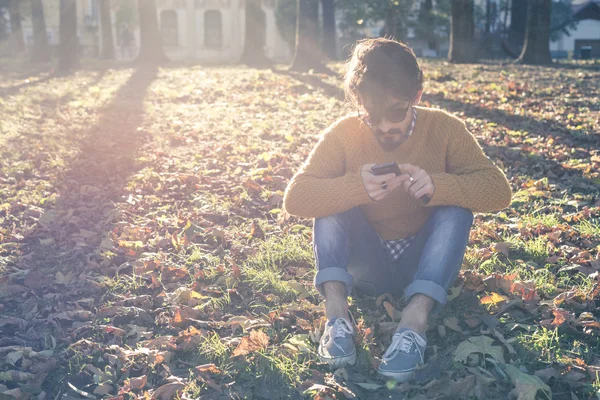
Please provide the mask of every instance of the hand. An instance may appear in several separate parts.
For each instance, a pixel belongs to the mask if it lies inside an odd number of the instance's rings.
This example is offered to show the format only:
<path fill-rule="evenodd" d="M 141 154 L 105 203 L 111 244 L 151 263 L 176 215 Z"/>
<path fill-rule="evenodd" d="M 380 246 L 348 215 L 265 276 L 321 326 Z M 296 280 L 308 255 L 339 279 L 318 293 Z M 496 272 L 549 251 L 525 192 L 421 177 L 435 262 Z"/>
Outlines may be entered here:
<path fill-rule="evenodd" d="M 435 191 L 435 187 L 432 179 L 428 173 L 420 167 L 410 164 L 400 164 L 399 166 L 401 171 L 406 178 L 403 181 L 402 186 L 410 195 L 416 199 L 422 199 L 424 195 L 428 197 L 427 202 L 432 198 Z M 413 178 L 411 182 L 411 177 Z"/>
<path fill-rule="evenodd" d="M 377 164 L 366 164 L 361 167 L 361 176 L 365 189 L 372 200 L 379 201 L 386 197 L 402 184 L 405 180 L 409 179 L 408 175 L 399 175 L 397 176 L 393 173 L 382 175 L 374 175 L 371 171 L 371 167 Z M 386 190 L 381 186 L 385 182 L 387 186 Z"/>

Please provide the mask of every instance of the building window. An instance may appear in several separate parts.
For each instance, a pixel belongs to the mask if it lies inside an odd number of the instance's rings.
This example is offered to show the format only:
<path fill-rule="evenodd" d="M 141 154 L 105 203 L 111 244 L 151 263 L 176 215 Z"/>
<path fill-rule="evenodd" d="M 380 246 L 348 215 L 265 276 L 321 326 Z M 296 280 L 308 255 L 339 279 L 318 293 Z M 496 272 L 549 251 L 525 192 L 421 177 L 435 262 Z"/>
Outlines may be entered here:
<path fill-rule="evenodd" d="M 176 11 L 172 10 L 165 10 L 161 12 L 161 30 L 163 46 L 168 47 L 178 47 L 178 24 L 177 15 Z"/>
<path fill-rule="evenodd" d="M 221 12 L 216 10 L 210 10 L 206 11 L 204 20 L 205 32 L 205 43 L 206 47 L 217 49 L 221 49 L 223 44 L 222 17 Z"/>

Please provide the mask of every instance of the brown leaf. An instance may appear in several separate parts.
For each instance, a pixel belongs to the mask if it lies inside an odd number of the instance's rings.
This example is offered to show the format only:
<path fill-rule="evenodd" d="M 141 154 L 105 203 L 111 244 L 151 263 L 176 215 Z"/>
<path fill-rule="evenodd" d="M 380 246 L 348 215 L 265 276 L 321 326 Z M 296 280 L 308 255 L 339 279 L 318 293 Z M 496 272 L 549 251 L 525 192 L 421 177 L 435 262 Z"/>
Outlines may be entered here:
<path fill-rule="evenodd" d="M 129 379 L 131 389 L 143 389 L 147 382 L 147 377 L 146 375 L 142 375 L 142 376 Z"/>
<path fill-rule="evenodd" d="M 401 317 L 402 317 L 402 313 L 395 308 L 392 304 L 384 300 L 383 304 L 389 317 L 394 321 L 396 322 L 400 321 Z"/>
<path fill-rule="evenodd" d="M 493 305 L 509 300 L 509 298 L 498 293 L 494 292 L 493 292 L 488 295 L 481 298 L 480 301 L 481 304 L 489 304 Z"/>
<path fill-rule="evenodd" d="M 206 334 L 205 332 L 194 327 L 190 325 L 185 331 L 180 332 L 176 342 L 178 351 L 189 351 L 195 349 L 201 343 L 202 339 Z"/>
<path fill-rule="evenodd" d="M 507 258 L 509 255 L 509 251 L 512 244 L 508 242 L 499 242 L 494 245 L 495 251 L 500 252 L 506 256 Z"/>
<path fill-rule="evenodd" d="M 458 323 L 458 319 L 455 317 L 451 317 L 447 318 L 444 318 L 443 323 L 443 325 L 457 332 L 462 333 L 463 331 L 461 327 L 460 327 Z"/>
<path fill-rule="evenodd" d="M 182 392 L 185 387 L 184 383 L 174 382 L 173 383 L 169 383 L 159 387 L 152 395 L 152 399 L 161 400 L 170 400 L 181 397 Z"/>
<path fill-rule="evenodd" d="M 251 331 L 249 336 L 242 337 L 242 340 L 238 346 L 233 352 L 232 357 L 236 357 L 241 355 L 245 355 L 250 353 L 267 347 L 269 343 L 269 338 L 264 332 L 256 330 Z"/>
<path fill-rule="evenodd" d="M 175 311 L 174 315 L 171 321 L 171 324 L 175 326 L 181 325 L 183 323 L 183 319 L 181 315 L 181 312 L 179 308 L 176 308 Z"/>
<path fill-rule="evenodd" d="M 552 322 L 552 325 L 557 326 L 559 326 L 568 321 L 572 320 L 573 318 L 567 310 L 558 308 L 557 309 L 553 309 L 552 312 L 555 318 Z"/>
<path fill-rule="evenodd" d="M 206 364 L 195 367 L 195 371 L 198 373 L 222 374 L 223 372 L 222 370 L 218 368 L 215 364 Z"/>

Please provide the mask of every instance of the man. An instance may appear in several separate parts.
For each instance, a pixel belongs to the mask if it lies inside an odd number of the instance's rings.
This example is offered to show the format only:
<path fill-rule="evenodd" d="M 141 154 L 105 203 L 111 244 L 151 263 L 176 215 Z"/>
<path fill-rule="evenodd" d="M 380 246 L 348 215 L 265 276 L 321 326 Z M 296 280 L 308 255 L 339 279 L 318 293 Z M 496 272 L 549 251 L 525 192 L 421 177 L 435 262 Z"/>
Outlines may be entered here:
<path fill-rule="evenodd" d="M 314 219 L 313 242 L 317 271 L 313 282 L 325 299 L 327 323 L 318 350 L 319 357 L 334 367 L 355 362 L 354 329 L 349 320 L 347 297 L 354 290 L 374 296 L 384 293 L 403 294 L 408 302 L 402 313 L 402 318 L 379 367 L 380 374 L 401 381 L 411 380 L 418 364 L 422 363 L 427 341 L 425 334 L 430 313 L 440 310 L 446 302 L 448 289 L 459 273 L 468 239 L 474 213 L 498 210 L 509 206 L 512 192 L 505 176 L 486 156 L 463 122 L 442 110 L 418 106 L 423 90 L 423 74 L 411 49 L 399 42 L 382 38 L 358 41 L 348 62 L 344 85 L 347 98 L 359 113 L 341 118 L 326 130 L 304 164 L 292 179 L 284 195 L 284 206 L 288 213 Z M 374 175 L 371 166 L 396 161 L 402 174 Z"/>

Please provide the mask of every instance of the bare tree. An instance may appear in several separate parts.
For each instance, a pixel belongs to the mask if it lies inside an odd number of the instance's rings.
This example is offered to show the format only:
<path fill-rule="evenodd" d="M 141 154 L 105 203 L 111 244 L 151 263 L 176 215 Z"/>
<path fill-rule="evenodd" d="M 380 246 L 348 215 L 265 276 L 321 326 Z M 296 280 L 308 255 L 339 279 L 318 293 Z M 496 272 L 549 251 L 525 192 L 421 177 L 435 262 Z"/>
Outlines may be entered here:
<path fill-rule="evenodd" d="M 452 0 L 451 7 L 451 25 L 450 46 L 448 56 L 449 61 L 457 63 L 463 63 L 472 62 L 476 59 L 473 41 L 474 29 L 474 7 L 473 0 Z"/>
<path fill-rule="evenodd" d="M 261 0 L 246 0 L 246 22 L 244 51 L 241 57 L 240 62 L 252 67 L 264 67 L 273 63 L 265 56 L 264 49 L 266 41 L 266 17 L 264 12 L 261 7 Z"/>
<path fill-rule="evenodd" d="M 32 61 L 37 62 L 46 62 L 51 60 L 51 53 L 47 38 L 44 8 L 41 0 L 31 0 L 31 10 L 33 30 L 33 38 Z"/>
<path fill-rule="evenodd" d="M 11 26 L 11 40 L 14 51 L 20 53 L 24 52 L 25 48 L 21 20 L 22 19 L 20 3 L 22 3 L 18 0 L 10 0 L 9 5 L 9 11 Z"/>
<path fill-rule="evenodd" d="M 160 34 L 158 22 L 156 2 L 155 0 L 139 0 L 138 4 L 140 19 L 140 37 L 141 41 L 140 46 L 140 51 L 137 60 L 143 62 L 159 62 L 167 60 L 162 44 L 161 34 Z"/>
<path fill-rule="evenodd" d="M 337 58 L 336 41 L 336 31 L 335 8 L 335 4 L 334 0 L 321 0 L 323 16 L 322 47 L 325 54 L 330 60 L 334 60 Z"/>
<path fill-rule="evenodd" d="M 525 36 L 525 44 L 517 62 L 523 64 L 534 64 L 539 65 L 552 64 L 552 60 L 549 48 L 550 31 L 552 4 L 552 0 L 529 0 L 527 15 L 527 24 Z"/>
<path fill-rule="evenodd" d="M 101 20 L 102 40 L 102 45 L 101 58 L 106 59 L 115 59 L 115 50 L 111 17 L 110 11 L 111 7 L 110 0 L 99 0 L 100 4 L 100 16 Z"/>
<path fill-rule="evenodd" d="M 322 61 L 322 54 L 318 40 L 318 12 L 319 0 L 297 0 L 297 21 L 296 34 L 295 53 L 290 70 L 301 72 L 305 72 L 311 69 L 322 71 L 326 69 Z"/>
<path fill-rule="evenodd" d="M 59 38 L 60 42 L 59 47 L 59 59 L 58 72 L 65 73 L 70 71 L 78 66 L 78 58 L 79 58 L 77 30 L 77 19 L 76 0 L 60 0 L 60 11 L 59 34 Z"/>

